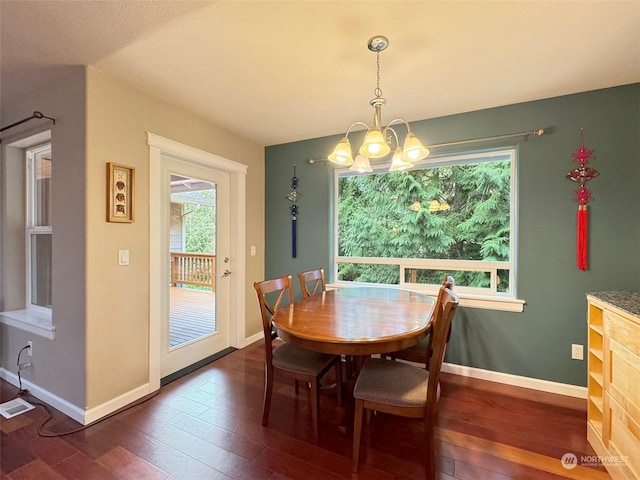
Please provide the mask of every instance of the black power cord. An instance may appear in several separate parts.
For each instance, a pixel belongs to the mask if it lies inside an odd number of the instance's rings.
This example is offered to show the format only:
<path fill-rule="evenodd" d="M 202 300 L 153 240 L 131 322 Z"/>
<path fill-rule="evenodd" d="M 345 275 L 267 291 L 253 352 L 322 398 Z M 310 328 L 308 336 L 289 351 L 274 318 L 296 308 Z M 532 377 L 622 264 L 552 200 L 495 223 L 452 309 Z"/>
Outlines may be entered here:
<path fill-rule="evenodd" d="M 12 399 L 12 400 L 19 397 L 19 396 L 28 394 L 28 390 L 22 388 L 21 370 L 22 365 L 20 363 L 20 359 L 22 352 L 31 348 L 30 345 L 26 345 L 20 349 L 17 358 L 17 362 L 16 364 L 17 368 L 17 372 L 19 383 L 19 389 L 15 396 Z"/>
<path fill-rule="evenodd" d="M 44 422 L 40 426 L 37 433 L 41 436 L 51 436 L 46 434 L 41 433 L 42 428 L 50 421 L 52 417 L 52 413 L 50 409 L 44 404 L 38 401 L 34 401 L 33 397 L 27 389 L 23 389 L 22 384 L 21 371 L 24 366 L 30 366 L 30 363 L 24 365 L 20 363 L 20 359 L 22 352 L 31 348 L 29 344 L 20 349 L 18 353 L 16 367 L 17 365 L 17 374 L 19 383 L 18 390 L 17 394 L 11 399 L 15 399 L 19 397 L 34 405 L 41 406 L 47 411 L 48 415 Z"/>
<path fill-rule="evenodd" d="M 91 423 L 69 431 L 59 432 L 52 432 L 44 431 L 44 427 L 52 420 L 53 414 L 51 410 L 46 404 L 42 403 L 33 397 L 28 390 L 22 388 L 22 381 L 20 372 L 22 367 L 30 364 L 21 365 L 20 360 L 22 352 L 31 348 L 29 344 L 20 349 L 17 359 L 17 372 L 19 384 L 18 391 L 11 400 L 21 397 L 25 400 L 34 405 L 43 407 L 47 413 L 47 417 L 39 427 L 37 431 L 38 435 L 42 437 L 56 437 L 68 435 L 82 431 L 107 419 L 129 409 L 146 402 L 160 393 L 160 389 L 138 400 L 133 403 L 115 411 L 102 418 Z"/>

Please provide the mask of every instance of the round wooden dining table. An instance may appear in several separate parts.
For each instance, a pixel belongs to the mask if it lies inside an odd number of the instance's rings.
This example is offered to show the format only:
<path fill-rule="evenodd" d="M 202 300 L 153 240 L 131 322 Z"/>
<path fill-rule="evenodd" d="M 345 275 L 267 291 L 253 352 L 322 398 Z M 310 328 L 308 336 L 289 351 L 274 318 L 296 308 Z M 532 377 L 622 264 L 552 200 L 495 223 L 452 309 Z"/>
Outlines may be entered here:
<path fill-rule="evenodd" d="M 432 297 L 420 293 L 396 288 L 380 287 L 348 287 L 328 291 L 301 299 L 293 304 L 277 310 L 272 320 L 280 338 L 286 342 L 316 352 L 357 356 L 386 353 L 410 347 L 418 343 L 429 331 L 431 318 L 435 301 Z"/>

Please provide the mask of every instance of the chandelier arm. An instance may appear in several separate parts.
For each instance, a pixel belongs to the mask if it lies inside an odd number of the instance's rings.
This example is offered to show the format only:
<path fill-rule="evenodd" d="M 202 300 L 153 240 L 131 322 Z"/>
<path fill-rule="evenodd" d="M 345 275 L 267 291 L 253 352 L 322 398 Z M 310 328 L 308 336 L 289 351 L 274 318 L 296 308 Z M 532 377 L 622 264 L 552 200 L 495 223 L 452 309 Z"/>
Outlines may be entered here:
<path fill-rule="evenodd" d="M 383 134 L 385 137 L 386 138 L 387 131 L 388 131 L 392 132 L 396 142 L 396 146 L 399 147 L 400 145 L 397 133 L 395 131 L 393 128 L 390 128 L 390 124 L 386 126 L 383 132 Z"/>
<path fill-rule="evenodd" d="M 406 126 L 408 132 L 406 133 L 411 133 L 409 123 L 403 119 L 401 118 L 397 118 L 390 121 L 385 128 L 385 131 L 391 126 L 395 124 L 402 123 Z"/>
<path fill-rule="evenodd" d="M 365 123 L 360 121 L 357 121 L 352 124 L 349 127 L 345 135 L 345 137 L 348 137 L 348 135 L 353 127 L 357 125 L 361 125 L 365 127 L 368 131 L 369 130 L 369 126 Z"/>

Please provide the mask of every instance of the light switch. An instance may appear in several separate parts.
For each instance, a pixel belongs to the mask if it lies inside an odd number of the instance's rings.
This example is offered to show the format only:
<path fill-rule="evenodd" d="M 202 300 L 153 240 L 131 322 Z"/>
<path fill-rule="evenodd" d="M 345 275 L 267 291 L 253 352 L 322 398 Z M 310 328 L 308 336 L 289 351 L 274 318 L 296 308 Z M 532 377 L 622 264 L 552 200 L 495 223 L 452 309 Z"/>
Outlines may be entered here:
<path fill-rule="evenodd" d="M 256 246 L 251 246 L 250 249 L 250 255 L 252 256 L 256 256 Z"/>
<path fill-rule="evenodd" d="M 125 266 L 129 265 L 129 250 L 119 250 L 118 253 L 118 265 L 121 266 Z"/>

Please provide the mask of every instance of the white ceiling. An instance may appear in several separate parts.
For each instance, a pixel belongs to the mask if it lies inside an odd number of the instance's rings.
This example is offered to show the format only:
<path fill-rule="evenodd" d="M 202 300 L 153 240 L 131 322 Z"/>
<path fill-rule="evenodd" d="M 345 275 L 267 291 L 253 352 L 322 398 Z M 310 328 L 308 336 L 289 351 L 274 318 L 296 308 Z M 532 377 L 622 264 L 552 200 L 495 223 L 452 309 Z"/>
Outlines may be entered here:
<path fill-rule="evenodd" d="M 344 132 L 353 121 L 371 122 L 373 110 L 369 105 L 376 83 L 376 57 L 366 48 L 369 37 L 379 34 L 389 37 L 390 45 L 381 55 L 381 87 L 388 104 L 383 109 L 383 123 L 397 117 L 411 121 L 626 84 L 640 82 L 640 1 L 363 1 L 228 1 L 206 2 L 184 1 L 29 1 L 0 0 L 1 98 L 15 98 L 67 72 L 72 65 L 88 65 L 129 82 L 262 145 L 272 145 Z"/>

